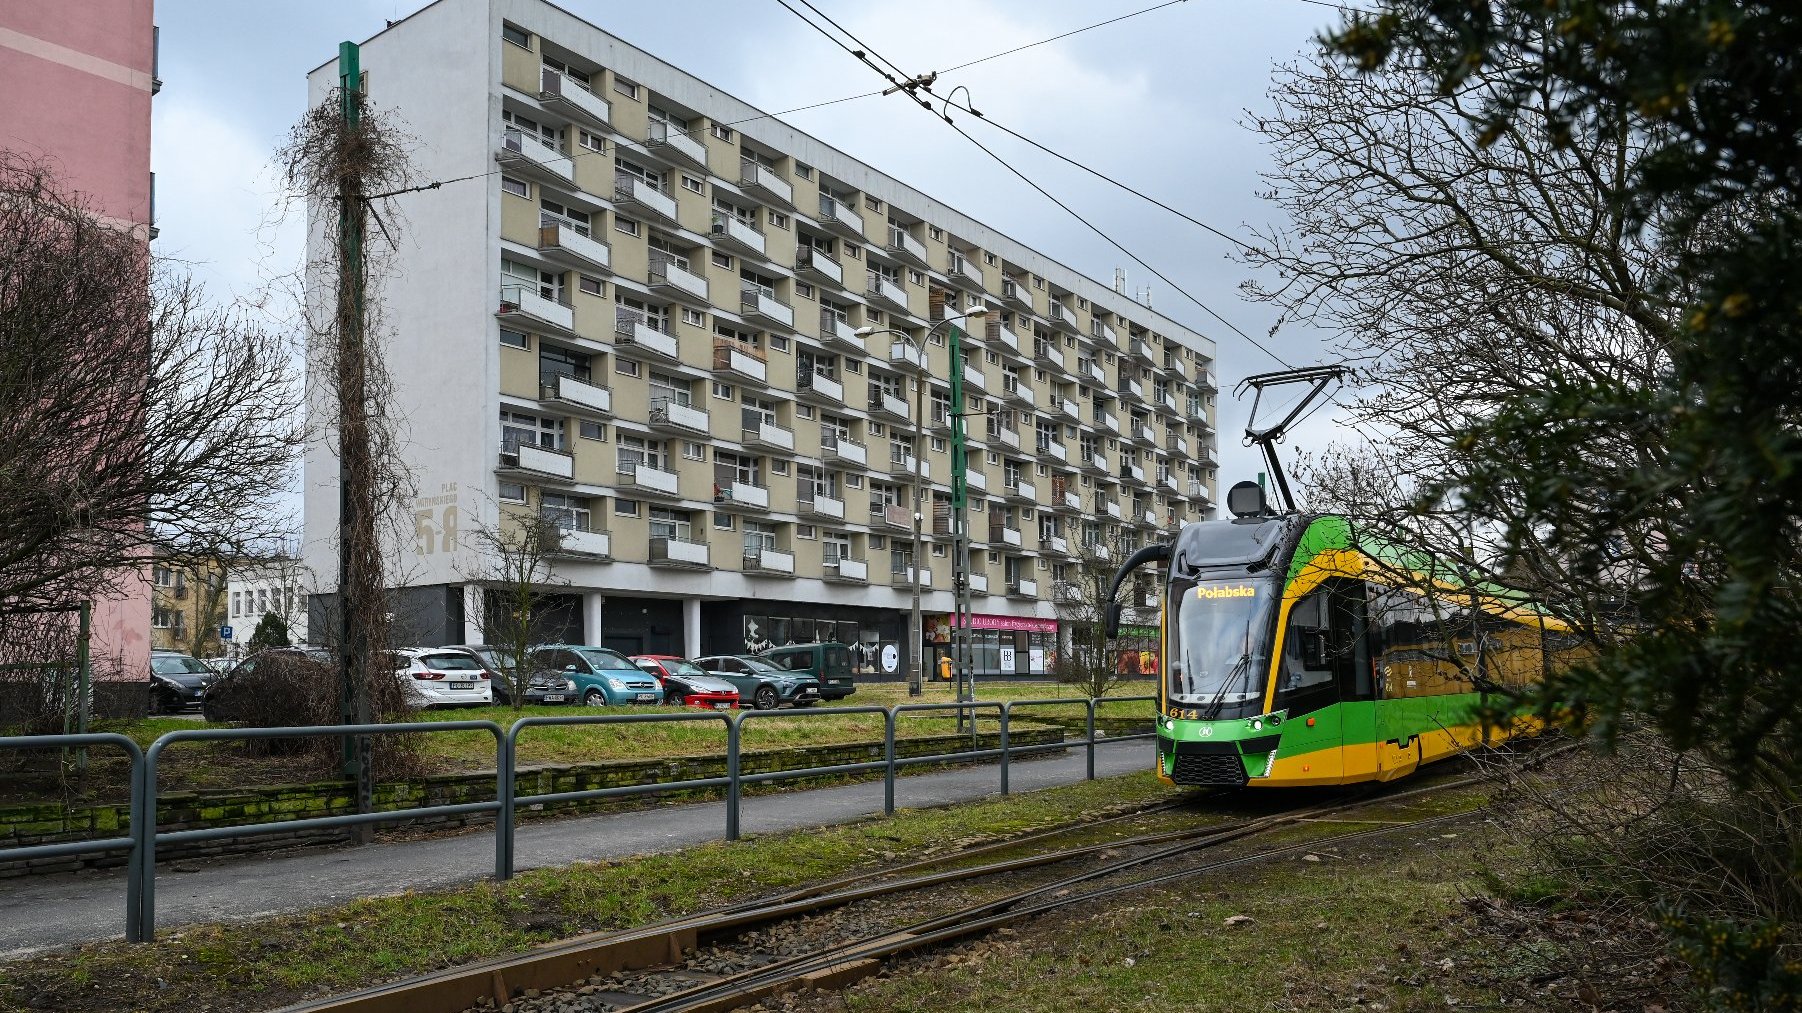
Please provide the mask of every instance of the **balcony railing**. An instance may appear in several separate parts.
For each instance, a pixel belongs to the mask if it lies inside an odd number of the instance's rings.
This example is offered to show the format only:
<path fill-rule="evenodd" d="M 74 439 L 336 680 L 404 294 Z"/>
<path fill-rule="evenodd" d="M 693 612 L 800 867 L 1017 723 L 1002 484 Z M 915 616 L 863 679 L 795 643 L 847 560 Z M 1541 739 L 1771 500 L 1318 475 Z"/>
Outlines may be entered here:
<path fill-rule="evenodd" d="M 986 380 L 982 369 L 977 365 L 966 363 L 963 370 L 963 374 L 965 386 L 980 391 L 986 389 Z"/>
<path fill-rule="evenodd" d="M 567 263 L 572 263 L 577 267 L 590 270 L 610 270 L 610 246 L 563 223 L 547 223 L 540 226 L 538 250 L 548 258 Z"/>
<path fill-rule="evenodd" d="M 826 281 L 839 286 L 843 286 L 843 268 L 839 261 L 815 247 L 805 247 L 798 251 L 795 268 L 798 275 Z"/>
<path fill-rule="evenodd" d="M 906 293 L 900 286 L 875 271 L 868 271 L 866 282 L 866 297 L 885 304 L 889 308 L 905 312 L 909 311 Z"/>
<path fill-rule="evenodd" d="M 512 457 L 509 463 L 521 470 L 544 476 L 565 479 L 573 479 L 573 455 L 567 452 L 544 447 L 530 443 L 517 443 L 510 449 L 503 449 L 503 457 Z"/>
<path fill-rule="evenodd" d="M 758 286 L 746 285 L 741 289 L 740 304 L 740 314 L 756 321 L 792 330 L 794 323 L 794 310 L 788 305 Z"/>
<path fill-rule="evenodd" d="M 662 191 L 639 177 L 623 172 L 615 172 L 615 198 L 616 202 L 671 224 L 676 223 L 678 210 L 677 200 L 672 194 Z"/>
<path fill-rule="evenodd" d="M 797 510 L 800 515 L 830 520 L 843 521 L 846 517 L 846 506 L 845 501 L 821 495 L 814 491 L 811 482 L 803 482 L 803 488 L 806 494 L 797 499 Z"/>
<path fill-rule="evenodd" d="M 1026 599 L 1036 599 L 1038 595 L 1038 585 L 1035 579 L 1023 578 L 1017 578 L 1008 582 L 1008 596 Z"/>
<path fill-rule="evenodd" d="M 608 100 L 594 93 L 560 72 L 544 66 L 541 70 L 541 89 L 539 99 L 547 108 L 596 124 L 610 125 L 610 104 Z"/>
<path fill-rule="evenodd" d="M 838 380 L 815 371 L 798 369 L 796 381 L 798 396 L 825 402 L 836 405 L 842 405 L 844 401 L 844 388 L 842 383 Z"/>
<path fill-rule="evenodd" d="M 1100 320 L 1091 320 L 1091 336 L 1096 339 L 1110 346 L 1117 346 L 1118 342 L 1117 335 L 1113 328 Z"/>
<path fill-rule="evenodd" d="M 621 462 L 617 471 L 636 492 L 673 497 L 680 497 L 679 477 L 677 473 L 628 459 Z"/>
<path fill-rule="evenodd" d="M 892 418 L 905 422 L 911 418 L 908 404 L 903 398 L 886 393 L 872 386 L 870 391 L 869 409 L 872 413 L 881 412 Z"/>
<path fill-rule="evenodd" d="M 1042 548 L 1054 554 L 1061 555 L 1068 555 L 1069 549 L 1067 539 L 1063 536 L 1053 535 L 1048 538 L 1042 540 Z"/>
<path fill-rule="evenodd" d="M 767 548 L 760 548 L 753 551 L 746 551 L 742 560 L 742 568 L 746 573 L 788 576 L 794 576 L 796 571 L 795 556 L 790 552 Z"/>
<path fill-rule="evenodd" d="M 977 470 L 966 468 L 964 476 L 966 487 L 970 490 L 980 493 L 986 493 L 987 487 L 986 474 Z"/>
<path fill-rule="evenodd" d="M 653 429 L 676 430 L 686 433 L 704 435 L 709 432 L 709 416 L 706 410 L 668 398 L 657 398 L 652 400 L 647 424 Z"/>
<path fill-rule="evenodd" d="M 1054 440 L 1040 439 L 1036 445 L 1036 449 L 1042 455 L 1047 456 L 1061 463 L 1067 463 L 1068 459 L 1067 449 L 1063 444 Z"/>
<path fill-rule="evenodd" d="M 505 317 L 520 316 L 539 328 L 550 327 L 562 332 L 573 333 L 574 327 L 573 308 L 565 303 L 542 295 L 539 287 L 525 284 L 506 284 L 500 288 L 500 316 Z"/>
<path fill-rule="evenodd" d="M 765 235 L 753 225 L 734 215 L 716 211 L 711 218 L 711 236 L 720 246 L 742 254 L 747 254 L 767 260 Z"/>
<path fill-rule="evenodd" d="M 793 453 L 795 449 L 795 436 L 793 431 L 770 420 L 760 411 L 750 408 L 743 409 L 741 440 L 745 445 L 762 449 Z"/>
<path fill-rule="evenodd" d="M 703 169 L 707 169 L 707 151 L 705 145 L 688 133 L 671 127 L 668 123 L 658 120 L 649 120 L 646 141 L 647 147 L 659 149 L 690 166 Z"/>
<path fill-rule="evenodd" d="M 713 368 L 716 372 L 725 372 L 762 383 L 768 383 L 768 367 L 762 352 L 733 339 L 716 337 L 714 341 Z"/>
<path fill-rule="evenodd" d="M 649 323 L 641 312 L 623 307 L 616 307 L 616 345 L 620 354 L 629 356 L 648 353 L 673 361 L 680 360 L 678 338 Z"/>
<path fill-rule="evenodd" d="M 780 172 L 753 159 L 742 159 L 741 164 L 741 172 L 740 183 L 743 188 L 759 192 L 787 206 L 793 206 L 793 186 Z"/>
<path fill-rule="evenodd" d="M 1018 308 L 1031 311 L 1032 307 L 1032 301 L 1027 289 L 1019 282 L 1012 279 L 1002 281 L 1001 294 L 1003 301 L 1011 304 Z"/>
<path fill-rule="evenodd" d="M 675 537 L 660 536 L 649 539 L 649 563 L 653 565 L 680 568 L 705 569 L 710 567 L 708 543 Z"/>
<path fill-rule="evenodd" d="M 679 296 L 688 296 L 706 303 L 709 297 L 709 284 L 707 278 L 678 265 L 674 260 L 659 251 L 653 251 L 649 263 L 647 276 L 650 287 L 656 290 L 670 291 Z"/>
<path fill-rule="evenodd" d="M 860 351 L 865 348 L 863 339 L 857 335 L 856 329 L 830 309 L 821 309 L 820 337 L 822 341 L 829 344 L 833 343 Z"/>
<path fill-rule="evenodd" d="M 861 241 L 865 238 L 864 223 L 860 216 L 832 197 L 822 194 L 819 198 L 819 221 L 822 226 L 841 235 L 845 235 Z"/>
<path fill-rule="evenodd" d="M 989 540 L 991 544 L 1001 544 L 1009 547 L 1020 548 L 1023 544 L 1023 533 L 1018 529 L 999 524 L 991 524 L 989 530 Z"/>
<path fill-rule="evenodd" d="M 556 554 L 606 559 L 611 557 L 611 546 L 610 533 L 603 531 L 571 530 L 560 530 L 557 537 Z"/>
<path fill-rule="evenodd" d="M 1084 359 L 1079 366 L 1079 371 L 1098 384 L 1106 384 L 1106 375 L 1100 364 L 1092 359 Z"/>
<path fill-rule="evenodd" d="M 998 321 L 992 321 L 986 331 L 988 340 L 999 349 L 1016 355 L 1020 352 L 1021 344 L 1019 337 L 1011 330 L 1003 325 Z"/>
<path fill-rule="evenodd" d="M 1075 314 L 1061 303 L 1053 302 L 1049 306 L 1048 318 L 1054 326 L 1070 333 L 1079 333 L 1075 321 Z"/>
<path fill-rule="evenodd" d="M 585 382 L 567 374 L 559 374 L 547 382 L 540 382 L 540 399 L 558 402 L 581 414 L 600 415 L 610 415 L 612 411 L 611 392 L 608 387 Z"/>
<path fill-rule="evenodd" d="M 929 362 L 926 350 L 898 337 L 891 337 L 887 358 L 889 365 L 897 369 L 910 371 L 923 372 L 928 369 Z"/>
<path fill-rule="evenodd" d="M 956 282 L 962 282 L 966 288 L 982 289 L 983 277 L 981 271 L 964 256 L 957 253 L 951 253 L 948 258 L 947 267 L 947 277 Z"/>
<path fill-rule="evenodd" d="M 508 126 L 503 129 L 501 145 L 496 157 L 500 164 L 541 177 L 549 177 L 564 182 L 573 180 L 574 168 L 572 159 L 558 149 L 515 127 Z"/>
<path fill-rule="evenodd" d="M 738 481 L 730 474 L 723 474 L 716 468 L 713 502 L 718 508 L 729 509 L 767 511 L 770 506 L 770 493 L 768 488 Z"/>
<path fill-rule="evenodd" d="M 828 557 L 824 562 L 824 579 L 845 582 L 865 583 L 868 579 L 868 565 L 865 560 L 844 556 Z"/>
<path fill-rule="evenodd" d="M 868 452 L 865 445 L 849 438 L 841 437 L 835 429 L 823 428 L 821 438 L 822 453 L 825 460 L 834 462 L 866 467 L 868 462 Z"/>
<path fill-rule="evenodd" d="M 1004 487 L 1009 498 L 1030 502 L 1036 501 L 1036 488 L 1033 484 L 1022 479 L 1010 485 Z"/>
<path fill-rule="evenodd" d="M 871 511 L 872 519 L 891 529 L 911 529 L 913 514 L 905 504 L 882 504 L 872 503 Z"/>
<path fill-rule="evenodd" d="M 1157 438 L 1155 430 L 1147 424 L 1140 424 L 1135 427 L 1134 432 L 1136 439 L 1140 442 L 1150 446 L 1155 446 L 1157 443 Z"/>
<path fill-rule="evenodd" d="M 918 587 L 930 587 L 932 583 L 932 575 L 929 569 L 917 569 L 910 567 L 904 567 L 900 571 L 891 573 L 891 585 L 895 587 L 909 588 L 915 586 L 917 579 Z"/>
<path fill-rule="evenodd" d="M 895 476 L 910 477 L 918 473 L 922 479 L 929 479 L 931 474 L 930 462 L 907 453 L 896 447 L 891 447 L 889 472 Z"/>
<path fill-rule="evenodd" d="M 927 267 L 927 250 L 922 244 L 903 228 L 891 226 L 889 230 L 889 239 L 886 247 L 889 252 L 899 258 L 907 260 L 920 267 Z"/>

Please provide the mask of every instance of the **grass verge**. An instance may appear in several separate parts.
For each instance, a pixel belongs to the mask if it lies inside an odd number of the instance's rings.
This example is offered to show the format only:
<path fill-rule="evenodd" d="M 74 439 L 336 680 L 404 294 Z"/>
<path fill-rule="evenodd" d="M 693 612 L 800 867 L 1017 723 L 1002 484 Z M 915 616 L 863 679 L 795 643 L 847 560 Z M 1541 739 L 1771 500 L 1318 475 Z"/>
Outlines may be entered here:
<path fill-rule="evenodd" d="M 481 883 L 455 889 L 368 899 L 303 915 L 182 928 L 149 945 L 95 944 L 78 950 L 0 965 L 0 1010 L 54 1009 L 80 1013 L 105 1010 L 185 1011 L 206 1009 L 229 1013 L 262 1009 L 502 954 L 585 932 L 629 927 L 880 864 L 937 854 L 984 841 L 1096 817 L 1101 812 L 1175 796 L 1145 775 L 1130 775 L 950 808 L 900 811 L 895 817 L 560 869 L 527 872 L 507 884 Z"/>

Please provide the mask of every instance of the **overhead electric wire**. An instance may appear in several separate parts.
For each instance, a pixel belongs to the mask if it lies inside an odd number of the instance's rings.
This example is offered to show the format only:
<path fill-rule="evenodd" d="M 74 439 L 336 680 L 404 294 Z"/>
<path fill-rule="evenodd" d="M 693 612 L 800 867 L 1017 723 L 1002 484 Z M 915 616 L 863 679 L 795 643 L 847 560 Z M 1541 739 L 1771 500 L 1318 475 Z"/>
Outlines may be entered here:
<path fill-rule="evenodd" d="M 1166 0 L 1166 2 L 1093 24 L 1008 50 L 956 65 L 936 72 L 941 75 L 947 74 L 1028 49 L 1066 38 L 1181 3 L 1188 0 Z"/>
<path fill-rule="evenodd" d="M 1129 258 L 1140 265 L 1236 334 L 1286 368 L 1294 368 L 1288 361 L 1254 338 L 1121 243 L 950 119 L 934 113 L 956 132 L 1039 193 Z M 855 49 L 800 12 L 786 0 L 775 1 L 828 39 L 893 83 L 901 85 L 918 81 L 895 63 L 882 56 L 815 7 L 810 0 L 799 0 L 802 4 L 813 10 L 859 48 Z M 873 63 L 872 56 L 886 64 L 902 77 L 898 79 Z M 909 96 L 932 111 L 926 101 L 913 96 Z"/>

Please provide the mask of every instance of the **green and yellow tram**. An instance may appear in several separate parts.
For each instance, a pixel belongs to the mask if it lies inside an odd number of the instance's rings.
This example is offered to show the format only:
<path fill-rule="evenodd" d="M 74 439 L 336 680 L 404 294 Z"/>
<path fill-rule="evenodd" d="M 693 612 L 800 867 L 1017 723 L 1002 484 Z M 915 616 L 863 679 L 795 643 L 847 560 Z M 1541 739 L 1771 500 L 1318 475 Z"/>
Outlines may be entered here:
<path fill-rule="evenodd" d="M 1227 496 L 1232 519 L 1189 523 L 1172 540 L 1133 553 L 1114 578 L 1114 593 L 1137 567 L 1157 562 L 1168 568 L 1162 598 L 1157 775 L 1168 783 L 1189 786 L 1302 786 L 1392 780 L 1452 754 L 1537 730 L 1527 715 L 1491 720 L 1513 697 L 1508 692 L 1540 679 L 1552 657 L 1548 636 L 1563 628 L 1496 588 L 1464 587 L 1433 573 L 1431 563 L 1359 532 L 1340 516 L 1270 512 L 1260 486 L 1243 482 Z M 1118 605 L 1109 608 L 1109 632 L 1118 627 Z"/>

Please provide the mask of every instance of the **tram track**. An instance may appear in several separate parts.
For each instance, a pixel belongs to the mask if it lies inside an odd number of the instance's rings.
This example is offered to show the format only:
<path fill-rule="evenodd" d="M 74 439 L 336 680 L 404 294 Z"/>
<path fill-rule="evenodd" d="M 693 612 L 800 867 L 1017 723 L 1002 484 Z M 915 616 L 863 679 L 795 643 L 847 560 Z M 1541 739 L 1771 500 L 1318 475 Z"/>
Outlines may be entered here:
<path fill-rule="evenodd" d="M 1323 804 L 1259 816 L 1040 851 L 970 866 L 968 860 L 1025 848 L 1185 806 L 1172 802 L 1074 826 L 1055 828 L 883 869 L 845 876 L 766 897 L 629 930 L 585 936 L 522 954 L 290 1008 L 288 1013 L 389 1013 L 511 1009 L 517 1013 L 664 1013 L 723 1010 L 751 1004 L 784 991 L 842 986 L 876 971 L 889 958 L 990 931 L 1053 910 L 1346 840 L 1465 818 L 1467 812 L 1382 826 L 1198 865 L 1182 859 L 1204 850 L 1349 811 L 1477 783 L 1473 777 L 1378 796 L 1369 788 Z M 1181 862 L 1180 869 L 1093 886 L 1147 867 Z M 1075 861 L 1092 864 L 1068 873 L 1054 868 Z"/>

